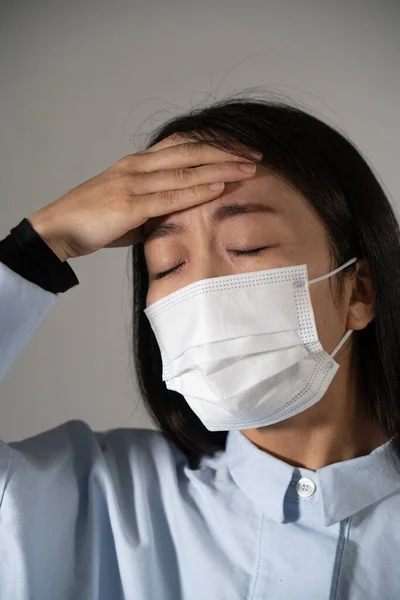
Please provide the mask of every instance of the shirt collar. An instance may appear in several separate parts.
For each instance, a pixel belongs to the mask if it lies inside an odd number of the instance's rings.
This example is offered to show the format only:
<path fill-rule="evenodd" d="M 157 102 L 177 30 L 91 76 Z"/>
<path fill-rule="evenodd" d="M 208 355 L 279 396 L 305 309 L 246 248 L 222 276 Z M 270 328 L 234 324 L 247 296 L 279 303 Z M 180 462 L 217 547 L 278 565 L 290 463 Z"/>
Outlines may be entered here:
<path fill-rule="evenodd" d="M 381 500 L 393 492 L 400 490 L 400 475 L 389 461 L 386 454 L 390 441 L 375 449 L 368 455 L 332 464 L 315 471 L 292 466 L 261 450 L 238 430 L 228 431 L 226 449 L 218 456 L 227 466 L 234 481 L 250 499 L 256 503 L 268 516 L 278 522 L 284 523 L 285 517 L 284 499 L 289 495 L 305 505 L 312 504 L 316 513 L 320 512 L 320 518 L 326 527 L 332 525 Z M 294 488 L 301 477 L 307 477 L 315 483 L 316 488 L 312 498 L 301 498 Z"/>

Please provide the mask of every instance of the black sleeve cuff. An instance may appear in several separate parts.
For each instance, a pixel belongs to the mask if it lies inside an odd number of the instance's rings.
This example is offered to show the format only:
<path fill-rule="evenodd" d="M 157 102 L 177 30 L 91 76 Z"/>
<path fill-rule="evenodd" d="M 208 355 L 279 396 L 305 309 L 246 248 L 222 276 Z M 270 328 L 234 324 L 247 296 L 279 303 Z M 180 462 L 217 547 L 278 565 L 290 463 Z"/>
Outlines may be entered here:
<path fill-rule="evenodd" d="M 10 234 L 0 242 L 0 261 L 15 272 L 49 292 L 56 293 L 64 292 L 80 283 L 67 261 L 63 263 L 33 228 L 25 217 L 17 226 L 11 229 Z"/>

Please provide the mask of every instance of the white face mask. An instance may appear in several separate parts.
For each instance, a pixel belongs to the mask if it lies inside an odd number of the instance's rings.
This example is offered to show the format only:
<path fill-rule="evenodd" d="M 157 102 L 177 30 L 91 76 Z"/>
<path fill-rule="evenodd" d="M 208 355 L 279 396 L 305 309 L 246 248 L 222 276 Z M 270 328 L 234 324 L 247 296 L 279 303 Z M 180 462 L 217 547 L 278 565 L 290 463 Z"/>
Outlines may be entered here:
<path fill-rule="evenodd" d="M 322 398 L 340 365 L 332 359 L 353 331 L 348 330 L 330 356 L 323 349 L 318 338 L 308 285 L 332 276 L 357 260 L 353 258 L 337 269 L 308 282 L 307 265 L 302 265 L 206 279 L 190 284 L 152 304 L 144 310 L 155 334 L 161 353 L 163 368 L 162 377 L 168 389 L 176 391 L 182 395 L 209 431 L 241 430 L 274 424 L 306 410 Z"/>

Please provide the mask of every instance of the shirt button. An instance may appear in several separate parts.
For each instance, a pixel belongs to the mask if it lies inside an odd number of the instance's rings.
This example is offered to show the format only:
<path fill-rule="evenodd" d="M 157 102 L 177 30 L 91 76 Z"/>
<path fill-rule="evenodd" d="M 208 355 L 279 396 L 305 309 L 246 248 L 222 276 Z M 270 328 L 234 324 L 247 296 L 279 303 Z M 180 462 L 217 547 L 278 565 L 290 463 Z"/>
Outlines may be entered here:
<path fill-rule="evenodd" d="M 315 482 L 308 478 L 301 478 L 298 482 L 296 488 L 296 490 L 299 496 L 308 498 L 314 494 L 316 487 Z"/>

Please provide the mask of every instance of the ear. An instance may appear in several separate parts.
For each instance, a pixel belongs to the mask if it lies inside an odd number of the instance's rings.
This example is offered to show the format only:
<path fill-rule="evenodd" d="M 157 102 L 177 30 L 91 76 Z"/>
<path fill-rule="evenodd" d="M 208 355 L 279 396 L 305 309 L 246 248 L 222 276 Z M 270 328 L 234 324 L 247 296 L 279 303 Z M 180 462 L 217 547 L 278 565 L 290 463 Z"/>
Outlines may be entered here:
<path fill-rule="evenodd" d="M 364 329 L 375 317 L 375 296 L 369 263 L 364 259 L 360 259 L 356 264 L 356 275 L 351 281 L 350 299 L 348 308 L 347 329 L 358 330 Z"/>

